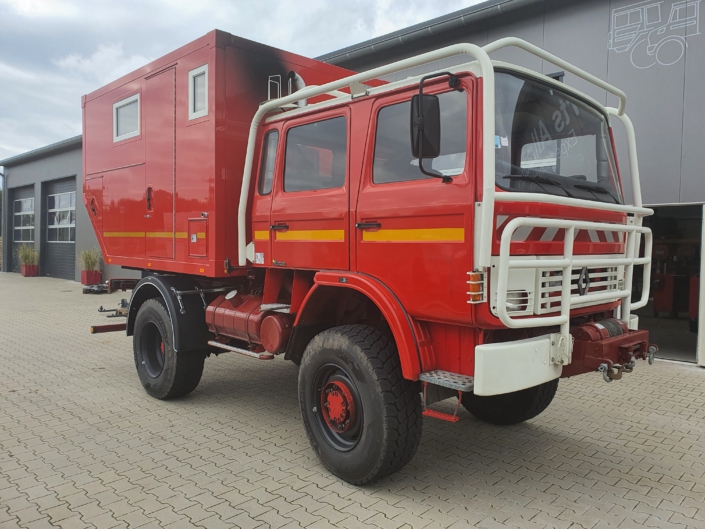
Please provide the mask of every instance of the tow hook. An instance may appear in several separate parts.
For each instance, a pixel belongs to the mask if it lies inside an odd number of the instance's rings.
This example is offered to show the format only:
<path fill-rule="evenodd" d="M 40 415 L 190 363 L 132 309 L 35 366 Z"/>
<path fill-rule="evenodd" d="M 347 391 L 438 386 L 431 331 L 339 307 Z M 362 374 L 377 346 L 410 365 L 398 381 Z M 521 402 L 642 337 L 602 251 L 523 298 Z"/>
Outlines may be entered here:
<path fill-rule="evenodd" d="M 600 364 L 598 371 L 602 373 L 604 380 L 608 383 L 614 380 L 621 380 L 623 373 L 631 373 L 635 364 L 635 360 L 633 356 L 632 359 L 627 365 L 614 365 L 610 362 Z"/>

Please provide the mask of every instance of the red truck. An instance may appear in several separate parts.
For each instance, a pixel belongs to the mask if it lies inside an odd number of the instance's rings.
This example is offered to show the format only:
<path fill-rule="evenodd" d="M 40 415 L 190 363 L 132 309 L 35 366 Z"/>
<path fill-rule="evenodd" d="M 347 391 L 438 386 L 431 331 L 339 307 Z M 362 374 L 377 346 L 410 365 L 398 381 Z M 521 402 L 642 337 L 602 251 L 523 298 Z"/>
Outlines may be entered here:
<path fill-rule="evenodd" d="M 130 299 L 123 328 L 132 337 L 136 370 L 146 391 L 158 400 L 183 396 L 198 387 L 206 356 L 230 351 L 265 361 L 278 355 L 299 365 L 299 403 L 308 438 L 324 465 L 339 477 L 353 484 L 371 483 L 405 466 L 418 448 L 424 415 L 454 421 L 461 403 L 476 418 L 495 424 L 514 424 L 540 415 L 555 395 L 559 378 L 599 371 L 608 383 L 633 370 L 636 359 L 652 359 L 655 349 L 631 312 L 647 302 L 652 238 L 642 219 L 653 212 L 642 206 L 633 126 L 624 112 L 625 93 L 566 62 L 520 39 L 503 39 L 483 47 L 461 43 L 360 73 L 356 73 L 215 31 L 84 97 L 84 200 L 107 263 L 144 271 Z M 608 108 L 565 84 L 524 68 L 491 60 L 488 54 L 506 46 L 517 46 L 617 96 L 619 108 Z M 625 204 L 611 126 L 615 119 L 625 124 L 634 205 Z M 378 78 L 457 55 L 468 55 L 465 65 L 389 83 Z M 636 266 L 644 266 L 644 290 L 639 297 L 630 290 Z M 453 415 L 429 408 L 435 402 L 457 397 Z"/>

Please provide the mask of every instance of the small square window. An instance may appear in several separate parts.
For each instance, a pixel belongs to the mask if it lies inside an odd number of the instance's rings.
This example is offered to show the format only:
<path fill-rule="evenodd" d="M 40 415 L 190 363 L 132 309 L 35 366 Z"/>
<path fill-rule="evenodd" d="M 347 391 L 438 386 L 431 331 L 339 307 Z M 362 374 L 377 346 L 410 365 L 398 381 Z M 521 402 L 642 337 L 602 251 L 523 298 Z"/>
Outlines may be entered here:
<path fill-rule="evenodd" d="M 189 120 L 203 117 L 208 115 L 208 65 L 205 65 L 190 71 L 188 79 L 189 85 Z"/>
<path fill-rule="evenodd" d="M 115 142 L 140 135 L 140 94 L 136 94 L 113 104 L 113 141 Z"/>

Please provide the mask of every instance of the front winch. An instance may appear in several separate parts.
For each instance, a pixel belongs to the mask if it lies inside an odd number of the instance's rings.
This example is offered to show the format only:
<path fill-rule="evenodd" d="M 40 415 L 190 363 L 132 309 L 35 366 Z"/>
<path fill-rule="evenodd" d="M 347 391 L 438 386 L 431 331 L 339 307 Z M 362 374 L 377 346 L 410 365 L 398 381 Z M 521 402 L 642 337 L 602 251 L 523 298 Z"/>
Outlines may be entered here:
<path fill-rule="evenodd" d="M 648 360 L 651 365 L 658 346 L 648 343 L 648 331 L 642 330 L 630 330 L 624 321 L 614 318 L 585 323 L 571 329 L 571 333 L 574 339 L 574 344 L 571 364 L 563 367 L 562 378 L 589 372 L 599 371 L 606 382 L 622 379 L 623 374 L 632 372 L 638 359 Z"/>

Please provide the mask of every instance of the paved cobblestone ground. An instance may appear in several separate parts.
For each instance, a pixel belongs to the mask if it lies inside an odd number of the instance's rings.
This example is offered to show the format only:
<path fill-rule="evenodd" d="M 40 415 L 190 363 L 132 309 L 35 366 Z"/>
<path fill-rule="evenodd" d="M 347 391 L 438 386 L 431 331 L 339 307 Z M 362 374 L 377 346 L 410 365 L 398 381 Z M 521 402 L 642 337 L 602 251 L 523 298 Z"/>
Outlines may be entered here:
<path fill-rule="evenodd" d="M 597 374 L 562 381 L 553 404 L 543 415 L 523 425 L 501 429 L 478 422 L 463 410 L 457 425 L 427 419 L 419 451 L 409 467 L 372 487 L 351 487 L 328 474 L 310 450 L 299 415 L 296 394 L 297 367 L 280 359 L 265 363 L 230 355 L 208 359 L 200 387 L 185 399 L 163 402 L 148 397 L 139 384 L 133 363 L 130 340 L 120 333 L 90 336 L 88 324 L 104 321 L 94 310 L 100 305 L 114 307 L 122 295 L 82 296 L 79 284 L 66 281 L 0 273 L 0 528 L 87 527 L 338 527 L 426 528 L 447 527 L 645 527 L 666 528 L 705 527 L 705 369 L 660 362 L 649 368 L 644 362 L 622 381 L 605 384 Z"/>

